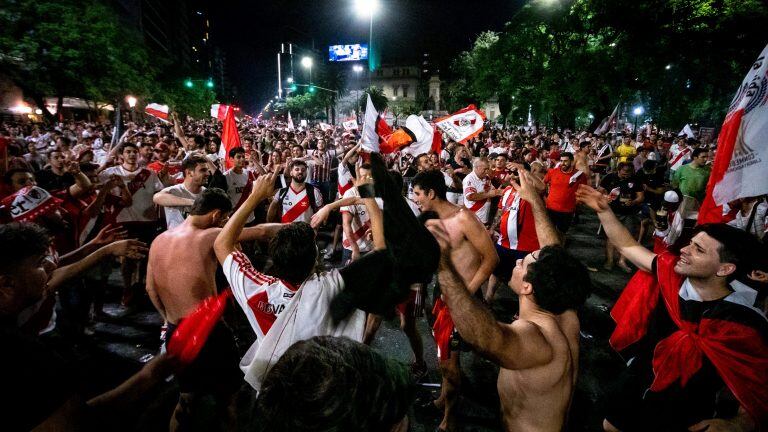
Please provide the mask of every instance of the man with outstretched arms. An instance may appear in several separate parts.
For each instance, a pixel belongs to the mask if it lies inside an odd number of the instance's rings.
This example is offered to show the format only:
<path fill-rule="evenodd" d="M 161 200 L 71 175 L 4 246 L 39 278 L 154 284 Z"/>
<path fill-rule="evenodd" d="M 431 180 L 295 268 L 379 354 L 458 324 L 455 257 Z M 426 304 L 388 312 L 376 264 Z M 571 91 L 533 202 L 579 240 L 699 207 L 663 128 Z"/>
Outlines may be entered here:
<path fill-rule="evenodd" d="M 686 430 L 693 431 L 751 431 L 768 426 L 768 321 L 760 309 L 755 307 L 757 292 L 739 281 L 752 271 L 758 248 L 757 241 L 750 234 L 724 224 L 707 224 L 699 226 L 688 244 L 678 254 L 668 250 L 656 254 L 640 245 L 612 212 L 608 196 L 582 184 L 577 194 L 578 200 L 596 211 L 608 238 L 622 254 L 640 269 L 622 292 L 611 313 L 617 325 L 610 339 L 611 345 L 627 359 L 627 368 L 607 391 L 606 416 L 602 427 L 607 431 Z"/>
<path fill-rule="evenodd" d="M 168 186 L 153 196 L 153 202 L 163 208 L 165 212 L 166 223 L 168 229 L 172 229 L 183 223 L 190 211 L 191 207 L 195 201 L 205 189 L 205 185 L 210 175 L 207 159 L 199 155 L 190 155 L 183 160 L 182 165 L 182 170 L 184 174 L 184 182 L 174 185 Z"/>
<path fill-rule="evenodd" d="M 519 318 L 511 324 L 497 322 L 490 311 L 471 295 L 453 257 L 456 253 L 450 227 L 442 220 L 428 220 L 428 227 L 441 245 L 442 255 L 438 276 L 443 295 L 461 337 L 482 355 L 501 367 L 497 384 L 500 399 L 503 423 L 505 431 L 561 431 L 564 427 L 577 377 L 579 346 L 579 323 L 576 310 L 587 298 L 591 285 L 585 267 L 559 245 L 558 235 L 547 216 L 544 203 L 526 171 L 520 170 L 520 184 L 513 184 L 518 193 L 532 206 L 538 238 L 543 248 L 532 252 L 517 261 L 509 285 L 519 298 Z"/>
<path fill-rule="evenodd" d="M 323 205 L 323 200 L 321 190 L 311 184 L 306 182 L 307 168 L 306 162 L 299 160 L 293 160 L 290 165 L 289 172 L 291 179 L 290 185 L 279 190 L 275 196 L 269 207 L 267 220 L 272 221 L 285 223 L 300 222 L 310 222 L 312 217 Z"/>
<path fill-rule="evenodd" d="M 435 212 L 449 233 L 452 247 L 450 257 L 470 294 L 474 294 L 488 278 L 498 262 L 498 257 L 492 241 L 483 224 L 474 212 L 469 209 L 452 204 L 446 200 L 446 186 L 442 173 L 435 170 L 420 172 L 413 180 L 414 199 L 422 212 Z M 444 408 L 444 417 L 440 426 L 445 431 L 454 421 L 452 410 L 455 404 L 460 383 L 459 352 L 451 352 L 451 340 L 454 330 L 452 318 L 443 300 L 437 298 L 433 311 L 436 320 L 433 329 L 438 350 L 439 363 L 443 376 L 443 383 L 441 395 L 434 403 L 438 408 Z M 487 171 L 487 162 L 483 162 L 482 170 Z"/>

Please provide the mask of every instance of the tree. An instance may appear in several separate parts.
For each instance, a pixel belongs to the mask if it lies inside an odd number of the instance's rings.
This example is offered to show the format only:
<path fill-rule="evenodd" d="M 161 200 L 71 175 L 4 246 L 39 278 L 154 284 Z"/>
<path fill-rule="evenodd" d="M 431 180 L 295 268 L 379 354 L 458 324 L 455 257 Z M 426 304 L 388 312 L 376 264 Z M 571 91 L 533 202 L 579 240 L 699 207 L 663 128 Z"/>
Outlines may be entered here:
<path fill-rule="evenodd" d="M 764 46 L 764 24 L 768 18 L 768 6 L 757 0 L 652 0 L 641 2 L 633 0 L 573 0 L 569 2 L 556 2 L 545 8 L 537 2 L 526 4 L 501 33 L 487 32 L 479 35 L 472 49 L 459 55 L 451 67 L 457 78 L 446 90 L 449 110 L 459 108 L 468 102 L 481 103 L 493 95 L 498 97 L 503 114 L 508 114 L 505 107 L 532 105 L 535 118 L 550 119 L 553 125 L 573 127 L 577 118 L 587 112 L 593 113 L 596 122 L 608 115 L 617 103 L 643 103 L 648 116 L 663 127 L 675 129 L 688 122 L 716 125 L 720 123 L 729 101 L 745 70 Z"/>
<path fill-rule="evenodd" d="M 114 10 L 97 0 L 43 0 L 6 2 L 0 10 L 0 67 L 43 111 L 46 118 L 52 120 L 53 116 L 45 107 L 44 98 L 47 94 L 59 97 L 59 109 L 63 96 L 76 96 L 91 100 L 120 101 L 126 94 L 149 95 L 153 93 L 154 71 L 145 48 L 139 35 L 132 33 L 119 23 Z"/>
<path fill-rule="evenodd" d="M 383 90 L 375 86 L 371 86 L 366 88 L 363 93 L 360 97 L 358 104 L 362 109 L 364 111 L 367 106 L 367 100 L 369 94 L 375 109 L 380 113 L 387 109 L 389 102 L 387 98 L 384 94 Z"/>

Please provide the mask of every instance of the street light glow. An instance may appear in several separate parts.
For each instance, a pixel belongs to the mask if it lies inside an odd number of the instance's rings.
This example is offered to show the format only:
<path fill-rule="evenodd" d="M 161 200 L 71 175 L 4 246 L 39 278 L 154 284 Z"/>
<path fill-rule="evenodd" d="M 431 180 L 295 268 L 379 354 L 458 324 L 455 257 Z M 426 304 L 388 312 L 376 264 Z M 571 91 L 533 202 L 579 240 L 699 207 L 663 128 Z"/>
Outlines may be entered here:
<path fill-rule="evenodd" d="M 363 71 L 363 67 L 360 65 L 354 65 L 353 67 L 353 71 L 357 73 L 361 73 Z"/>
<path fill-rule="evenodd" d="M 288 77 L 287 80 L 288 83 L 293 83 L 294 80 L 293 77 Z"/>
<path fill-rule="evenodd" d="M 312 58 L 307 56 L 306 56 L 301 59 L 301 65 L 305 68 L 311 68 L 313 64 Z"/>
<path fill-rule="evenodd" d="M 642 106 L 639 106 L 634 108 L 633 112 L 635 116 L 639 116 L 639 115 L 643 114 L 644 110 Z"/>
<path fill-rule="evenodd" d="M 666 71 L 667 70 L 670 70 L 672 66 L 673 65 L 669 64 L 665 66 Z"/>
<path fill-rule="evenodd" d="M 126 101 L 128 104 L 130 108 L 134 108 L 136 106 L 137 100 L 134 96 L 130 96 L 130 95 L 126 97 Z"/>
<path fill-rule="evenodd" d="M 588 117 L 590 120 L 594 119 L 594 116 L 591 112 L 590 114 L 589 112 Z"/>
<path fill-rule="evenodd" d="M 369 18 L 374 16 L 378 12 L 380 8 L 380 4 L 379 0 L 355 0 L 354 3 L 358 16 L 362 18 Z"/>

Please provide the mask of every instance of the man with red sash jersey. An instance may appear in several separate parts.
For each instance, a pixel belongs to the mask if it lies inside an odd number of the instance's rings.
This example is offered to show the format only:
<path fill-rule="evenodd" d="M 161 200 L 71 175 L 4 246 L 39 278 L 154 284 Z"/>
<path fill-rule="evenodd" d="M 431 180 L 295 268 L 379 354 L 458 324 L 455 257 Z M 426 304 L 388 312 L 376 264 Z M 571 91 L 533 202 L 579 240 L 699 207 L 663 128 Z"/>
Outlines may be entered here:
<path fill-rule="evenodd" d="M 319 189 L 305 182 L 306 178 L 307 166 L 306 162 L 299 160 L 293 160 L 291 163 L 289 173 L 291 177 L 291 184 L 279 191 L 270 205 L 268 213 L 268 221 L 278 221 L 282 223 L 303 222 L 309 223 L 312 217 L 315 213 L 323 204 L 322 195 Z M 312 197 L 308 196 L 312 193 Z"/>
<path fill-rule="evenodd" d="M 264 170 L 260 163 L 255 161 L 255 170 L 246 169 L 248 162 L 245 151 L 242 147 L 234 147 L 229 152 L 229 156 L 234 162 L 234 166 L 223 174 L 227 182 L 227 192 L 233 205 L 235 211 L 239 208 L 250 194 L 254 182 L 260 175 L 264 174 Z M 256 217 L 252 213 L 246 222 L 248 224 L 252 223 Z"/>
<path fill-rule="evenodd" d="M 611 337 L 611 345 L 629 359 L 628 367 L 608 393 L 606 418 L 603 424 L 605 431 L 662 430 L 754 430 L 768 425 L 768 322 L 760 310 L 754 307 L 757 292 L 736 280 L 751 271 L 757 248 L 756 240 L 749 234 L 724 224 L 708 224 L 699 227 L 689 244 L 680 250 L 680 256 L 668 251 L 657 255 L 641 246 L 612 213 L 607 197 L 587 186 L 580 186 L 577 199 L 596 211 L 608 237 L 626 257 L 640 269 L 627 286 L 611 312 L 618 326 Z"/>
<path fill-rule="evenodd" d="M 471 210 L 485 226 L 489 224 L 491 200 L 494 197 L 500 196 L 502 191 L 498 189 L 493 189 L 489 177 L 489 161 L 485 158 L 475 158 L 473 161 L 473 170 L 462 181 L 463 185 L 464 201 L 465 207 Z"/>
<path fill-rule="evenodd" d="M 495 246 L 499 258 L 499 262 L 489 280 L 484 297 L 486 303 L 492 303 L 499 280 L 504 284 L 508 283 L 518 259 L 522 259 L 528 254 L 540 248 L 535 225 L 531 204 L 522 198 L 515 187 L 510 184 L 504 191 L 498 206 L 501 215 L 498 221 L 494 226 L 498 226 L 499 237 Z M 528 177 L 543 190 L 544 185 L 533 175 Z"/>
<path fill-rule="evenodd" d="M 692 153 L 692 149 L 688 145 L 687 139 L 683 138 L 678 140 L 677 144 L 671 146 L 670 150 L 669 169 L 670 178 L 681 167 L 685 164 L 691 161 Z M 694 144 L 695 140 L 693 140 Z"/>
<path fill-rule="evenodd" d="M 158 214 L 153 199 L 154 194 L 162 190 L 164 186 L 155 173 L 149 169 L 138 167 L 138 147 L 133 143 L 125 142 L 120 150 L 123 161 L 122 165 L 111 167 L 104 170 L 99 174 L 99 178 L 102 183 L 109 181 L 114 175 L 122 178 L 131 196 L 130 203 L 126 202 L 123 196 L 122 188 L 114 188 L 105 201 L 105 207 L 106 211 L 104 225 L 118 223 L 125 227 L 129 238 L 135 238 L 147 244 L 152 242 L 157 228 Z M 131 302 L 141 280 L 141 262 L 136 260 L 124 259 L 121 266 L 124 285 L 122 302 L 125 307 Z"/>

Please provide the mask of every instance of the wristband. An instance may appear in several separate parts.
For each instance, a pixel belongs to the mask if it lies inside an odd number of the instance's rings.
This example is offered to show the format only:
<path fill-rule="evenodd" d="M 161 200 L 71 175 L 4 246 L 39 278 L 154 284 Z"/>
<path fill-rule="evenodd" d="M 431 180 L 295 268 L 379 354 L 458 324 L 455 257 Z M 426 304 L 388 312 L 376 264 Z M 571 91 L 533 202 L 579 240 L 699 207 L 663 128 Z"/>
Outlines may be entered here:
<path fill-rule="evenodd" d="M 373 184 L 365 184 L 357 186 L 357 188 L 361 198 L 374 198 L 375 196 L 375 190 Z"/>

